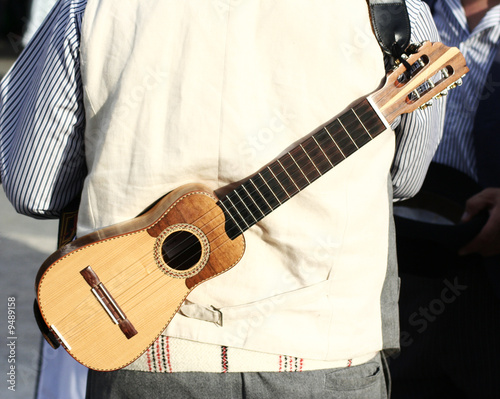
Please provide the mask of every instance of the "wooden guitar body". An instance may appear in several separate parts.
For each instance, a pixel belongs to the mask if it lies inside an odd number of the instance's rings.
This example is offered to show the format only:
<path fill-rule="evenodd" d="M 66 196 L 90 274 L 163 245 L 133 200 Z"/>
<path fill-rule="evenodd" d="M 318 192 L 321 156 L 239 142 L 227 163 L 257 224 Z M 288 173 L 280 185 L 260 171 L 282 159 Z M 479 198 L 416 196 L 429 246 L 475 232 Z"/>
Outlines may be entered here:
<path fill-rule="evenodd" d="M 83 365 L 98 370 L 113 370 L 124 367 L 143 353 L 163 331 L 189 293 L 196 285 L 229 269 L 242 258 L 245 246 L 243 235 L 231 240 L 225 233 L 225 217 L 218 205 L 216 196 L 201 185 L 187 185 L 179 188 L 164 197 L 146 213 L 132 220 L 100 230 L 74 241 L 52 255 L 42 266 L 37 277 L 38 303 L 43 320 L 69 353 Z"/>

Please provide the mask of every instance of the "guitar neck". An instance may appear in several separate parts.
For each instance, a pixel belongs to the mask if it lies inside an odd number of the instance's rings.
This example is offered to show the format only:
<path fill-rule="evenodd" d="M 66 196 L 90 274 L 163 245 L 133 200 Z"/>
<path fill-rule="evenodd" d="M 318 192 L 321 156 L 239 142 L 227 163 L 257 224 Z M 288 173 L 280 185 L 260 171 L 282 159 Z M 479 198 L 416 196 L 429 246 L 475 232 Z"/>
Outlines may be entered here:
<path fill-rule="evenodd" d="M 218 202 L 226 217 L 226 232 L 230 238 L 234 239 L 305 188 L 385 130 L 386 126 L 368 100 L 365 99 L 355 106 L 305 139 L 292 149 L 241 184 Z"/>
<path fill-rule="evenodd" d="M 440 43 L 425 42 L 411 49 L 405 63 L 400 63 L 387 77 L 383 87 L 336 119 L 321 128 L 284 155 L 244 182 L 217 203 L 225 214 L 227 235 L 234 239 L 281 205 L 381 133 L 386 129 L 386 122 L 391 123 L 398 116 L 426 106 L 432 98 L 445 95 L 448 90 L 461 84 L 461 79 L 468 71 L 464 57 L 457 48 L 449 48 Z M 406 71 L 406 65 L 411 67 Z"/>

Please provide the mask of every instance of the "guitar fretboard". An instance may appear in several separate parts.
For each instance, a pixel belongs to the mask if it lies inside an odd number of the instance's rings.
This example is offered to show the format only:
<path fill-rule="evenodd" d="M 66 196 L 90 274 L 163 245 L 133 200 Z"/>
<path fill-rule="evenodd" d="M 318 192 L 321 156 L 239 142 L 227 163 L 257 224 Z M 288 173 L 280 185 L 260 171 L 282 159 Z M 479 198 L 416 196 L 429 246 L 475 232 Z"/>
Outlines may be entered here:
<path fill-rule="evenodd" d="M 305 188 L 385 130 L 387 128 L 366 99 L 307 138 L 295 147 L 244 182 L 218 202 L 226 217 L 226 232 L 230 238 L 234 239 Z"/>

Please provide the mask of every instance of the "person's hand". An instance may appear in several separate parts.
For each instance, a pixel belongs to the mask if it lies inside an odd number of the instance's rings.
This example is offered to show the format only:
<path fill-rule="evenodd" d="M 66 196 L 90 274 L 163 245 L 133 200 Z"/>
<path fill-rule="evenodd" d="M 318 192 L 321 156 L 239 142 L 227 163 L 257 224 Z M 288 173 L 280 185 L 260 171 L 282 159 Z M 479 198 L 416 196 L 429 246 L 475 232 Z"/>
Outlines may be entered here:
<path fill-rule="evenodd" d="M 487 188 L 467 200 L 465 207 L 465 211 L 461 221 L 466 222 L 470 220 L 481 211 L 485 209 L 489 211 L 489 215 L 488 220 L 476 237 L 459 250 L 459 255 L 465 255 L 473 253 L 478 253 L 485 257 L 500 254 L 500 188 Z"/>

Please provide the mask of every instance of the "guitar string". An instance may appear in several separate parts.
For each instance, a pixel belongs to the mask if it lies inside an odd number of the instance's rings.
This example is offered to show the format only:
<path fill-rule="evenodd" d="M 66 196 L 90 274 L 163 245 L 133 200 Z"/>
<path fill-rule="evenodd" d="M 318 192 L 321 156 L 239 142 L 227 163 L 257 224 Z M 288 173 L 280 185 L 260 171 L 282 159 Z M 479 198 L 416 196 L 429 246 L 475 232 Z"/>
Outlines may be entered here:
<path fill-rule="evenodd" d="M 206 213 L 207 214 L 211 212 L 215 209 L 217 209 L 220 207 L 214 206 L 213 208 Z M 220 246 L 214 249 L 214 251 L 221 247 L 223 244 L 220 245 Z M 204 216 L 201 216 L 201 217 L 196 220 L 198 220 L 202 217 Z M 255 194 L 256 192 L 254 191 L 253 193 Z M 256 207 L 259 208 L 260 211 L 260 208 L 258 206 Z M 328 168 L 327 172 L 329 170 Z M 262 185 L 261 187 L 263 187 Z M 251 215 L 251 212 L 250 213 Z M 174 313 L 175 315 L 175 312 Z"/>
<path fill-rule="evenodd" d="M 218 217 L 222 215 L 221 210 L 218 206 L 214 205 L 209 211 L 202 215 L 191 224 L 195 224 L 198 221 L 203 217 L 205 217 L 214 210 L 217 210 L 218 215 L 216 216 Z M 309 158 L 315 166 L 321 159 L 325 158 L 330 161 L 330 160 L 327 156 L 326 158 L 324 153 L 318 153 L 318 155 L 313 157 L 313 159 Z M 301 162 L 307 157 L 310 157 L 303 147 L 303 150 L 298 157 L 298 161 Z M 295 176 L 290 176 L 293 180 L 297 180 L 298 176 L 303 173 L 299 166 L 298 171 Z M 228 240 L 226 240 L 215 248 L 211 248 L 212 253 L 222 247 Z M 212 242 L 218 240 L 222 235 L 222 237 L 226 234 L 223 233 L 209 241 Z M 210 232 L 206 232 L 207 235 L 212 233 L 216 229 L 220 227 L 222 223 L 220 225 L 216 225 Z M 253 195 L 257 194 L 257 191 L 249 192 L 250 199 L 253 193 Z M 110 282 L 118 278 L 121 273 L 116 276 L 112 278 Z M 338 145 L 334 138 L 330 135 L 334 143 L 338 146 Z M 249 214 L 255 219 L 251 211 L 249 209 Z M 203 228 L 208 222 L 203 225 L 198 227 Z M 136 274 L 141 273 L 141 267 L 139 270 Z M 286 172 L 286 170 L 282 171 L 278 175 Z M 259 206 L 256 204 L 257 208 L 262 212 Z M 144 255 L 144 258 L 151 255 L 150 254 Z M 322 175 L 318 175 L 314 180 L 320 177 Z M 325 173 L 332 168 L 328 168 L 324 173 Z M 335 132 L 333 136 L 336 136 L 338 132 Z M 129 279 L 134 277 L 127 277 L 127 280 L 131 280 Z M 321 146 L 318 145 L 318 148 L 322 150 Z M 265 185 L 261 185 L 260 188 L 262 189 Z M 342 129 L 339 129 L 339 132 L 343 132 Z M 369 133 L 365 127 L 365 131 L 369 134 Z M 334 137 L 339 141 L 341 141 L 336 137 Z M 240 186 L 235 189 L 236 191 Z M 266 181 L 263 179 L 264 183 Z M 118 297 L 114 299 L 117 300 Z M 313 161 L 316 160 L 316 163 Z M 143 259 L 137 260 L 139 261 Z M 131 298 L 131 300 L 135 298 Z M 214 220 L 215 218 L 211 219 Z M 139 295 L 139 293 L 136 294 Z M 272 193 L 272 188 L 271 191 Z M 237 221 L 236 224 L 237 226 Z"/>
<path fill-rule="evenodd" d="M 307 152 L 303 149 L 299 156 L 297 160 L 301 163 L 307 157 L 314 165 L 325 158 L 330 161 L 329 157 L 325 157 L 325 154 L 320 153 L 319 152 L 317 156 L 313 156 L 311 160 Z M 190 224 L 194 224 L 204 217 L 207 217 L 212 211 L 217 210 L 217 217 L 223 216 L 221 208 L 214 203 L 214 206 L 204 214 Z M 216 247 L 211 249 L 212 253 L 223 247 L 222 246 L 230 239 L 226 239 L 226 240 Z M 211 231 L 204 233 L 207 235 L 211 234 L 217 229 L 221 227 L 225 223 L 220 223 L 222 224 L 216 225 Z M 297 180 L 298 176 L 304 172 L 299 168 L 295 175 L 290 177 L 294 180 Z M 221 237 L 223 237 L 226 235 L 224 231 L 223 233 L 213 239 L 208 241 L 213 243 Z M 135 296 L 131 298 L 122 304 L 124 306 L 131 300 L 133 300 L 136 296 L 141 294 L 143 292 L 138 292 Z M 120 277 L 120 274 L 125 273 L 125 270 L 111 279 L 108 284 L 112 283 L 116 278 Z M 253 190 L 255 191 L 249 192 L 249 196 L 257 194 L 257 190 Z M 215 219 L 216 217 L 203 225 L 197 227 L 201 228 L 205 227 L 208 223 Z M 148 253 L 142 258 L 137 261 L 138 262 L 151 255 Z M 142 268 L 137 268 L 140 270 L 134 274 L 136 275 L 142 273 Z M 342 129 L 339 129 L 339 132 L 336 132 L 332 135 L 336 136 L 340 132 L 342 132 Z M 128 276 L 126 280 L 129 280 L 135 276 L 133 274 L 132 276 Z M 338 144 L 333 137 L 331 137 L 336 146 Z M 313 179 L 313 181 L 320 177 L 322 175 L 320 174 Z M 250 210 L 248 210 L 250 215 L 255 219 L 253 215 Z M 114 299 L 119 302 L 119 295 Z M 324 173 L 332 169 L 331 168 L 327 168 Z M 146 289 L 149 291 L 152 291 L 150 286 Z M 260 188 L 262 189 L 265 186 L 261 184 Z M 282 175 L 285 171 L 278 173 Z M 365 131 L 369 134 L 368 129 L 367 131 L 365 127 Z M 260 210 L 259 206 L 256 204 L 257 208 Z M 242 186 L 240 186 L 235 189 L 236 190 Z M 136 280 L 136 284 L 140 282 L 141 280 L 138 282 Z M 321 149 L 322 151 L 321 146 L 317 146 Z M 337 137 L 334 137 L 339 141 Z M 68 334 L 72 331 L 70 330 Z M 123 285 L 124 283 L 120 284 Z M 67 336 L 70 337 L 70 335 Z M 125 294 L 120 294 L 123 295 Z"/>
<path fill-rule="evenodd" d="M 256 174 L 235 189 L 225 197 L 219 200 L 221 202 L 225 200 L 230 195 L 234 193 L 236 194 L 245 207 L 250 218 L 254 220 L 249 222 L 252 225 L 256 223 L 260 220 L 258 216 L 256 217 L 250 209 L 245 201 L 250 200 L 264 217 L 289 199 L 293 196 L 301 191 L 294 182 L 299 180 L 301 174 L 308 180 L 306 175 L 297 163 L 296 164 L 298 171 L 295 176 L 291 176 L 284 167 L 282 167 L 283 171 L 275 175 L 270 166 L 275 164 L 275 162 L 270 164 L 262 170 L 269 170 L 284 192 L 288 197 L 281 201 L 271 186 L 267 186 L 272 194 L 275 196 L 279 203 L 273 208 L 261 193 L 259 189 L 263 189 L 273 179 L 268 179 L 267 182 L 262 175 L 260 176 L 264 183 L 264 184 L 259 187 L 256 186 L 256 190 L 248 191 L 244 184 L 250 181 L 255 184 L 252 179 L 253 179 L 259 175 Z M 300 145 L 302 147 L 302 151 L 299 155 L 297 160 L 300 164 L 304 160 L 309 161 L 319 174 L 314 176 L 313 180 L 314 181 L 333 168 L 334 166 L 331 162 L 335 157 L 334 155 L 330 158 L 326 155 L 322 148 L 316 140 L 314 140 L 317 147 L 320 151 L 317 155 L 311 158 L 306 150 Z M 343 139 L 349 143 L 351 142 L 358 148 L 356 141 L 354 140 L 341 122 L 339 117 L 334 121 L 338 121 L 341 126 L 336 133 L 331 134 L 326 128 L 326 131 L 334 144 L 339 150 L 344 160 L 346 157 L 340 149 L 341 147 L 346 148 L 346 146 L 339 146 L 339 142 Z M 285 173 L 295 185 L 297 187 L 297 191 L 291 194 L 285 189 L 278 178 L 281 174 L 282 179 Z M 234 225 L 243 233 L 246 229 L 242 229 L 241 222 L 250 227 L 247 222 L 248 218 L 246 218 L 238 212 L 238 214 L 241 220 L 239 223 L 230 213 L 229 216 L 234 221 Z M 350 108 L 356 118 L 352 120 L 359 123 L 358 127 L 369 135 L 370 140 L 372 139 L 371 134 L 361 121 L 354 109 Z M 265 213 L 261 206 L 258 205 L 256 200 L 254 200 L 254 196 L 259 197 L 263 200 L 270 209 L 268 213 Z M 332 165 L 322 171 L 321 173 L 316 165 L 325 159 Z M 241 188 L 249 195 L 243 194 L 243 198 L 238 194 L 237 190 Z M 348 136 L 341 137 L 339 140 L 336 136 L 343 132 Z M 233 208 L 237 209 L 230 197 L 229 200 Z M 178 246 L 173 248 L 174 250 L 185 242 L 180 242 Z M 302 143 L 315 136 L 313 135 L 302 142 Z M 304 188 L 308 186 L 312 181 L 308 181 L 308 183 Z M 191 223 L 194 224 L 200 219 L 198 219 Z M 340 154 L 336 150 L 335 155 Z M 171 259 L 175 261 L 175 257 Z M 200 218 L 205 216 L 204 214 Z M 217 229 L 220 226 L 216 226 Z M 348 113 L 347 111 L 344 115 Z"/>
<path fill-rule="evenodd" d="M 213 210 L 217 210 L 221 211 L 222 210 L 218 207 L 214 207 L 209 211 L 205 214 L 202 215 L 197 219 L 190 223 L 196 226 L 196 224 L 201 218 L 205 217 Z M 318 163 L 325 158 L 329 160 L 323 152 L 321 152 L 315 157 L 313 156 L 314 160 Z M 299 162 L 307 158 L 310 160 L 311 159 L 308 154 L 304 149 L 303 151 L 299 156 L 298 158 Z M 249 195 L 245 197 L 248 202 L 248 198 L 252 199 L 252 195 L 258 194 L 256 190 L 249 192 Z M 206 236 L 212 233 L 212 231 L 220 227 L 223 223 L 219 224 L 221 225 L 216 225 L 211 231 L 205 232 Z M 253 213 L 248 208 L 248 213 L 257 223 L 257 219 Z M 197 226 L 197 227 L 202 229 L 207 223 L 212 222 L 213 218 L 210 220 L 204 225 Z M 220 247 L 220 246 L 224 245 L 224 242 L 217 247 L 211 248 L 212 252 Z M 174 249 L 184 244 L 185 241 L 181 241 Z M 219 236 L 213 239 L 208 241 L 213 242 L 220 238 L 220 236 Z M 256 204 L 257 208 L 260 212 L 264 214 L 264 213 L 260 207 Z M 313 180 L 315 180 L 321 176 L 321 174 L 314 176 Z M 296 175 L 292 176 L 291 175 L 292 180 L 297 180 L 297 176 Z M 303 173 L 300 168 L 298 168 L 298 172 L 295 173 L 299 174 Z M 328 168 L 323 172 L 325 173 L 332 168 Z M 238 187 L 232 192 L 234 192 L 244 185 Z M 239 226 L 238 222 L 235 221 L 235 226 Z M 242 215 L 241 217 L 242 221 L 246 219 Z M 222 213 L 218 214 L 217 216 L 222 216 Z M 261 185 L 260 187 L 261 189 L 265 186 Z M 286 171 L 282 172 L 281 173 L 281 174 L 286 173 Z M 220 235 L 222 236 L 226 235 L 224 233 Z M 176 259 L 176 258 L 175 256 L 172 260 L 172 261 Z M 369 134 L 367 130 L 365 128 L 365 131 Z M 321 149 L 320 145 L 317 147 Z M 223 202 L 224 198 L 220 200 Z M 343 129 L 339 129 L 340 132 Z M 242 202 L 245 204 L 244 200 Z M 188 248 L 185 249 L 189 249 L 189 246 Z M 333 137 L 332 140 L 334 140 Z M 286 190 L 283 191 L 286 192 Z"/>
<path fill-rule="evenodd" d="M 193 224 L 197 221 L 201 219 L 201 217 L 205 217 L 214 210 L 218 210 L 218 214 L 217 217 L 223 216 L 222 215 L 221 209 L 217 206 L 214 205 L 210 210 L 203 215 L 198 218 Z M 320 152 L 315 158 L 315 156 L 310 160 L 314 163 L 313 159 L 314 160 L 316 160 L 316 164 L 321 157 L 321 156 Z M 227 240 L 226 241 L 222 243 L 216 247 L 212 249 L 212 252 L 214 252 L 223 246 Z M 221 234 L 212 240 L 208 240 L 212 243 L 220 238 L 220 237 L 225 235 L 226 234 Z M 308 156 L 308 154 L 304 149 L 304 153 L 300 154 L 300 158 L 302 158 L 298 160 L 301 161 L 304 156 Z M 212 233 L 215 229 L 220 227 L 222 225 L 217 225 L 219 226 L 214 227 L 211 231 L 206 233 L 207 235 Z M 126 301 L 127 302 L 122 303 L 122 306 L 125 306 L 131 300 L 135 298 L 133 297 Z M 249 196 L 256 193 L 256 191 L 249 192 Z M 128 276 L 127 280 L 129 280 L 134 277 L 133 274 L 132 276 Z M 152 286 L 148 286 L 148 291 L 151 291 Z M 136 272 L 136 275 L 141 272 L 141 268 L 139 268 L 139 270 L 140 271 Z M 159 281 L 160 285 L 164 286 L 163 285 L 163 282 Z M 137 292 L 135 296 L 142 294 Z M 121 296 L 117 296 L 116 300 L 120 301 L 118 298 Z M 207 225 L 206 224 L 201 226 L 201 228 L 202 228 Z M 299 171 L 295 173 L 302 173 L 299 169 Z M 151 255 L 149 254 L 148 254 L 144 256 L 146 257 Z M 324 158 L 328 159 L 328 157 L 325 157 L 323 153 Z M 111 280 L 113 280 L 119 276 L 116 276 L 116 277 Z M 293 179 L 293 177 L 297 178 L 296 176 L 292 176 Z M 331 169 L 327 169 L 325 172 L 327 171 Z M 318 176 L 315 178 L 319 178 L 319 174 Z M 126 283 L 122 282 L 122 285 Z M 154 292 L 158 289 L 156 289 L 152 292 Z M 321 149 L 320 145 L 319 148 Z M 214 220 L 215 218 L 211 219 Z"/>
<path fill-rule="evenodd" d="M 114 290 L 125 284 L 132 279 L 137 285 L 148 276 L 138 281 L 133 277 L 144 273 L 142 267 L 135 267 L 135 265 L 148 257 L 151 257 L 150 251 L 138 259 L 124 270 L 117 274 L 105 284 L 108 288 L 113 285 L 113 282 L 120 277 L 121 284 L 115 287 Z M 223 215 L 221 208 L 214 203 L 213 207 L 190 224 L 195 224 L 202 218 L 206 217 L 214 211 L 217 211 L 217 216 L 213 218 L 203 225 L 197 226 L 202 229 L 213 220 Z M 161 287 L 148 286 L 148 287 L 138 292 L 130 299 L 124 302 L 120 302 L 120 297 L 126 294 L 125 292 L 115 297 L 114 298 L 117 303 L 123 307 L 127 305 L 128 303 L 146 290 L 155 292 Z M 74 328 L 67 331 L 66 334 L 67 340 L 71 340 L 73 337 L 73 331 L 77 328 L 79 323 L 76 323 Z M 220 223 L 207 232 L 204 233 L 208 236 L 218 229 L 225 223 Z M 132 267 L 134 267 L 137 271 L 133 274 L 128 276 L 124 279 L 123 275 Z M 216 247 L 211 249 L 212 254 L 223 246 L 230 239 L 226 239 L 225 241 Z M 208 240 L 212 243 L 220 238 L 225 236 L 225 232 L 212 239 Z M 160 279 L 153 281 L 153 284 L 158 283 L 157 285 L 163 286 L 163 282 Z M 91 295 L 83 301 L 90 300 L 95 301 L 95 298 Z M 108 323 L 107 315 L 103 320 L 103 323 Z M 69 314 L 59 322 L 62 322 L 72 314 Z M 83 302 L 74 309 L 76 310 L 85 302 Z M 88 317 L 83 314 L 82 319 L 86 319 Z M 82 335 L 79 330 L 76 335 Z"/>
<path fill-rule="evenodd" d="M 212 212 L 212 210 L 217 209 L 220 207 L 214 206 L 212 209 L 205 214 L 207 214 L 211 212 Z M 220 246 L 214 249 L 215 250 L 216 250 L 222 246 L 223 244 L 220 245 Z M 254 191 L 253 193 L 255 194 L 256 192 Z M 260 208 L 258 206 L 256 207 L 259 208 L 260 211 Z M 198 219 L 197 219 L 198 221 L 201 217 Z M 327 171 L 330 170 L 329 168 Z M 260 186 L 263 187 L 265 186 Z M 272 193 L 272 190 L 271 191 Z M 271 210 L 272 212 L 272 209 Z M 251 212 L 250 213 L 251 215 Z"/>
<path fill-rule="evenodd" d="M 281 201 L 279 200 L 275 190 L 268 186 L 269 190 L 276 198 L 280 203 L 273 208 L 261 193 L 259 189 L 264 189 L 266 186 L 272 179 L 266 180 L 261 174 L 260 177 L 264 183 L 258 187 L 256 185 L 256 190 L 248 191 L 244 184 L 250 181 L 255 184 L 252 179 L 256 178 L 259 174 L 256 174 L 235 189 L 225 197 L 220 199 L 219 202 L 229 199 L 233 208 L 237 210 L 237 208 L 229 197 L 231 194 L 235 193 L 247 210 L 248 215 L 253 221 L 248 222 L 252 225 L 260 221 L 259 216 L 256 217 L 247 204 L 249 199 L 254 204 L 259 212 L 265 217 L 280 205 L 302 190 L 294 183 L 298 180 L 297 176 L 290 176 L 287 170 L 283 167 L 280 167 L 284 170 L 275 175 L 270 166 L 275 165 L 277 162 L 273 162 L 262 170 L 269 170 L 284 192 L 289 197 Z M 303 151 L 299 155 L 297 159 L 301 164 L 303 160 L 310 161 L 313 167 L 320 173 L 312 179 L 315 180 L 325 173 L 332 169 L 335 166 L 330 162 L 335 156 L 329 158 L 325 153 L 323 149 L 316 140 L 314 140 L 317 147 L 320 151 L 316 157 L 311 158 L 306 150 L 300 145 Z M 339 142 L 343 139 L 353 143 L 357 147 L 356 143 L 340 121 L 338 117 L 335 121 L 338 121 L 341 127 L 333 135 L 326 130 L 335 146 L 340 149 L 338 142 Z M 285 173 L 295 185 L 297 187 L 297 191 L 290 195 L 288 191 L 284 188 L 280 181 L 279 177 L 283 178 Z M 242 220 L 238 222 L 229 211 L 229 217 L 234 220 L 234 224 L 242 233 L 247 229 L 241 228 L 246 226 L 240 226 L 241 222 L 250 227 L 247 222 L 248 218 L 245 217 L 238 212 L 239 218 Z M 320 172 L 316 165 L 322 161 L 325 159 L 330 163 L 331 167 L 329 167 L 322 172 Z M 358 121 L 360 126 L 371 138 L 370 133 L 363 124 L 354 110 L 355 109 L 351 109 L 355 117 L 354 121 Z M 267 206 L 270 208 L 268 213 L 265 213 L 261 205 L 257 204 L 258 199 L 254 200 L 255 196 L 263 199 Z M 298 164 L 296 163 L 299 179 L 301 174 L 307 179 L 307 177 Z M 341 137 L 336 142 L 334 136 L 344 131 L 348 136 Z M 249 195 L 243 194 L 243 198 L 239 195 L 237 190 L 241 188 Z M 314 134 L 303 141 L 303 143 L 314 136 Z M 289 151 L 288 155 L 293 159 Z M 192 224 L 194 224 L 199 220 L 195 220 Z M 344 159 L 346 158 L 340 150 Z M 181 241 L 178 246 L 183 245 Z M 338 155 L 337 151 L 334 155 Z M 308 181 L 308 185 L 312 182 Z M 350 141 L 346 139 L 349 137 Z M 205 216 L 204 214 L 200 218 Z"/>

